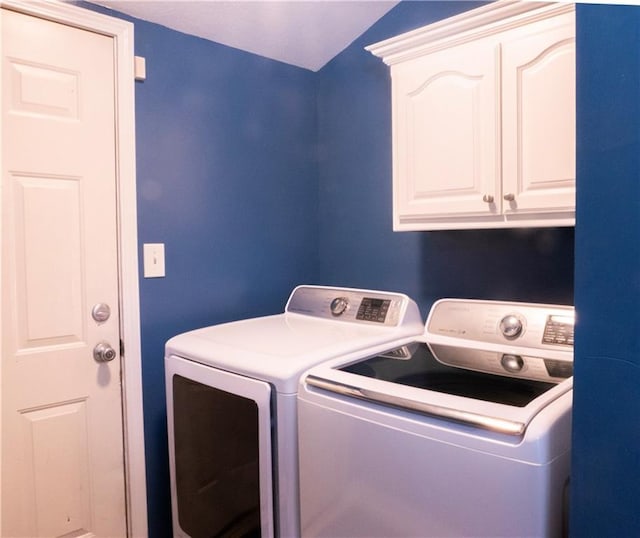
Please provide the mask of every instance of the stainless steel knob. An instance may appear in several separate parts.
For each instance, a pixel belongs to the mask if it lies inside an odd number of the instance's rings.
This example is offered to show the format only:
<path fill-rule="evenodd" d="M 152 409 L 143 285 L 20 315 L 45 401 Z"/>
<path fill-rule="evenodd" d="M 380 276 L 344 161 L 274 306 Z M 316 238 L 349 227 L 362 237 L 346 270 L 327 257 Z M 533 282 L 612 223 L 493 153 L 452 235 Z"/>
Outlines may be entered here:
<path fill-rule="evenodd" d="M 94 359 L 98 362 L 108 362 L 113 360 L 116 356 L 116 351 L 111 347 L 109 343 L 105 342 L 99 342 L 95 347 L 93 351 L 93 355 Z"/>
<path fill-rule="evenodd" d="M 500 325 L 500 329 L 502 333 L 505 338 L 511 339 L 515 338 L 520 335 L 523 329 L 523 323 L 521 319 L 517 316 L 512 314 L 506 316 L 501 320 Z"/>
<path fill-rule="evenodd" d="M 524 366 L 524 361 L 521 356 L 510 354 L 504 354 L 501 359 L 501 364 L 506 371 L 512 373 L 517 373 L 523 370 Z"/>
<path fill-rule="evenodd" d="M 111 312 L 109 305 L 105 303 L 99 303 L 93 306 L 92 312 L 92 316 L 95 321 L 99 323 L 105 322 L 109 319 Z"/>
<path fill-rule="evenodd" d="M 504 201 L 505 200 L 510 202 L 515 200 L 515 194 L 511 193 L 508 193 L 503 196 Z"/>
<path fill-rule="evenodd" d="M 494 197 L 493 195 L 485 194 L 483 197 L 483 201 L 490 204 L 494 202 Z"/>
<path fill-rule="evenodd" d="M 330 307 L 331 312 L 333 316 L 339 316 L 344 313 L 347 308 L 349 303 L 347 298 L 343 297 L 337 297 L 331 302 Z"/>

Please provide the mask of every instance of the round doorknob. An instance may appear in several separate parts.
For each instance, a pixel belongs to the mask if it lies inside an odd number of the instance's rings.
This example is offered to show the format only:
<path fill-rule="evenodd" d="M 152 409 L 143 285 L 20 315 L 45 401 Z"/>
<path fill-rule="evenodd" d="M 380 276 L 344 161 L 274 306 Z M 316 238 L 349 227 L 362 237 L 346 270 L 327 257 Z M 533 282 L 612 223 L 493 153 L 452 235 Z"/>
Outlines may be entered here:
<path fill-rule="evenodd" d="M 511 193 L 508 193 L 503 196 L 504 201 L 505 200 L 510 202 L 515 200 L 515 194 Z"/>
<path fill-rule="evenodd" d="M 93 351 L 93 355 L 94 359 L 98 362 L 108 362 L 113 360 L 116 356 L 116 351 L 111 347 L 109 343 L 105 342 L 99 342 L 95 347 Z"/>
<path fill-rule="evenodd" d="M 489 194 L 485 194 L 483 197 L 483 201 L 490 204 L 494 202 L 494 196 L 493 196 Z"/>

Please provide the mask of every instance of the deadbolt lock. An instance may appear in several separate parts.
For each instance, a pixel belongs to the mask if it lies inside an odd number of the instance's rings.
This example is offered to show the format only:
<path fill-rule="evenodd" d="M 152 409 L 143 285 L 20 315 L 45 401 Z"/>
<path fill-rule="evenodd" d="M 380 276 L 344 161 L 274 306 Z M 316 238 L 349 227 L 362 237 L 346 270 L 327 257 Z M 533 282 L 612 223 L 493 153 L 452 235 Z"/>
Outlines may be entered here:
<path fill-rule="evenodd" d="M 92 316 L 95 321 L 99 323 L 105 322 L 109 319 L 111 312 L 109 305 L 105 303 L 97 303 L 92 310 Z"/>

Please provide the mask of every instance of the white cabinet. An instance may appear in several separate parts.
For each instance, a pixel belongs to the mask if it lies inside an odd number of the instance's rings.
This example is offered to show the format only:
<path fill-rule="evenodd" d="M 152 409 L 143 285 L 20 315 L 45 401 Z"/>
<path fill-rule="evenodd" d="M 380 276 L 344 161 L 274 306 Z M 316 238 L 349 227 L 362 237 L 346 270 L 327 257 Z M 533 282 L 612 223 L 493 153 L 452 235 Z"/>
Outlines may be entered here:
<path fill-rule="evenodd" d="M 573 5 L 500 1 L 377 44 L 367 48 L 391 66 L 393 107 L 393 197 L 395 230 L 418 230 L 573 225 L 575 213 L 575 22 Z"/>

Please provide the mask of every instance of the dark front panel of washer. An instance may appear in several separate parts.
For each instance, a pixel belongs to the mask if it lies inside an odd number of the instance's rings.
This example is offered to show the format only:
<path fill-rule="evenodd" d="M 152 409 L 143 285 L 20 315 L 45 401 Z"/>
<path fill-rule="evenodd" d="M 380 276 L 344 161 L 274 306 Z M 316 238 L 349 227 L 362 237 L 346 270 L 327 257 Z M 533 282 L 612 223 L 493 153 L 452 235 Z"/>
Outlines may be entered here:
<path fill-rule="evenodd" d="M 519 407 L 523 407 L 555 385 L 551 383 L 478 372 L 464 368 L 451 366 L 438 361 L 424 343 L 416 343 L 387 352 L 388 353 L 355 363 L 339 369 L 352 373 L 395 383 L 443 393 Z"/>
<path fill-rule="evenodd" d="M 256 403 L 252 400 L 211 387 L 174 374 L 173 385 L 176 491 L 180 527 L 193 538 L 230 537 L 260 537 L 260 512 L 258 426 L 258 408 Z"/>

